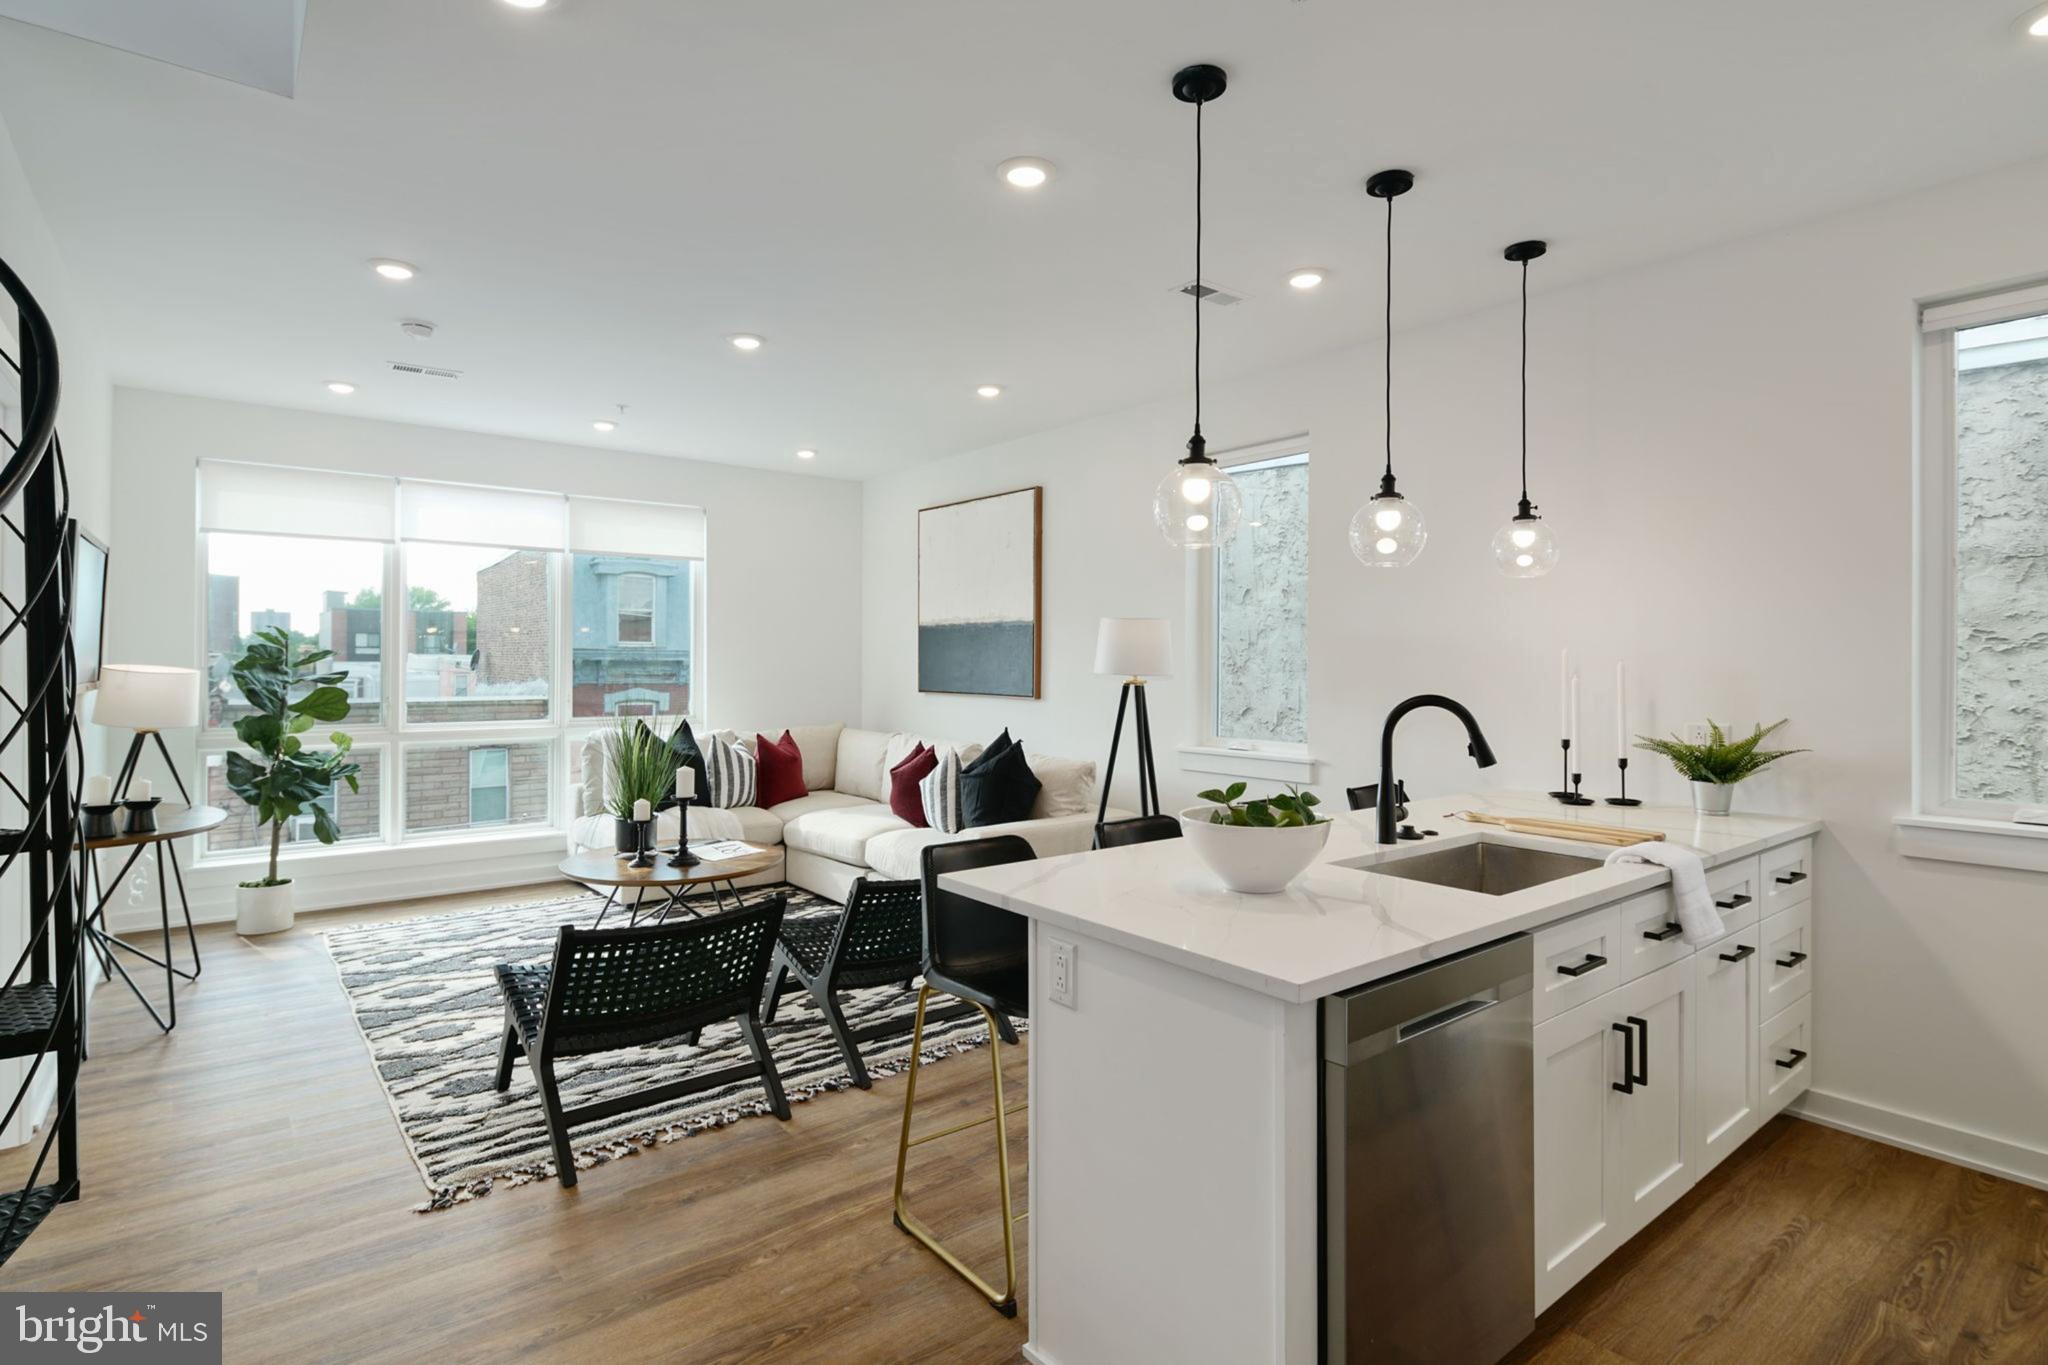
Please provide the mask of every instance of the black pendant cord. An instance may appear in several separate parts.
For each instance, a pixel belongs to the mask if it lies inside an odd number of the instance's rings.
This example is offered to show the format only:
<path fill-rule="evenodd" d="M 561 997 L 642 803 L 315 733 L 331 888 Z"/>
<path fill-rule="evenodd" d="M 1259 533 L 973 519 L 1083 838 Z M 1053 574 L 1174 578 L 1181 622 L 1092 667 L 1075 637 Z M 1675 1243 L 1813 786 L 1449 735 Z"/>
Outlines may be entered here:
<path fill-rule="evenodd" d="M 1387 210 L 1386 232 L 1384 321 L 1385 325 L 1384 370 L 1385 483 L 1391 488 L 1393 480 L 1391 419 L 1392 351 L 1392 239 L 1394 200 L 1390 195 L 1386 200 Z"/>
<path fill-rule="evenodd" d="M 1521 502 L 1525 510 L 1529 502 L 1527 469 L 1528 471 L 1528 260 L 1521 261 L 1521 358 L 1520 362 L 1521 406 Z"/>
<path fill-rule="evenodd" d="M 1194 315 L 1194 436 L 1199 438 L 1201 434 L 1201 384 L 1203 253 L 1203 154 L 1202 117 L 1205 100 L 1195 100 L 1195 141 L 1196 163 L 1195 190 L 1195 286 L 1193 291 Z"/>

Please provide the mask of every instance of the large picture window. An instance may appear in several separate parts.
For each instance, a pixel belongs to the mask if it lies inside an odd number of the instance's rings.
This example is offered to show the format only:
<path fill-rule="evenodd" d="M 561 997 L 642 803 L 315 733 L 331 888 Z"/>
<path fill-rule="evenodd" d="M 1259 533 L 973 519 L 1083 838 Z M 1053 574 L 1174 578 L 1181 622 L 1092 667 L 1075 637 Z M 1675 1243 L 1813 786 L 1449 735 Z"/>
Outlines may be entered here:
<path fill-rule="evenodd" d="M 1309 455 L 1304 451 L 1289 451 L 1227 466 L 1244 502 L 1239 530 L 1229 543 L 1213 551 L 1208 644 L 1212 668 L 1211 741 L 1227 744 L 1300 745 L 1307 742 L 1308 522 Z"/>
<path fill-rule="evenodd" d="M 267 847 L 268 833 L 225 785 L 224 756 L 238 746 L 231 726 L 247 709 L 232 681 L 232 668 L 256 631 L 280 627 L 301 647 L 329 650 L 354 707 L 339 727 L 354 737 L 362 790 L 321 796 L 346 845 L 358 847 L 429 838 L 512 836 L 566 819 L 553 793 L 583 736 L 618 716 L 701 716 L 704 520 L 700 509 L 208 460 L 200 468 L 200 529 L 205 591 L 200 635 L 210 692 L 200 745 L 207 798 L 231 812 L 229 822 L 207 839 L 205 857 L 254 857 Z M 316 844 L 308 817 L 287 822 L 281 840 L 295 855 Z M 320 538 L 271 534 L 280 525 L 319 525 Z"/>

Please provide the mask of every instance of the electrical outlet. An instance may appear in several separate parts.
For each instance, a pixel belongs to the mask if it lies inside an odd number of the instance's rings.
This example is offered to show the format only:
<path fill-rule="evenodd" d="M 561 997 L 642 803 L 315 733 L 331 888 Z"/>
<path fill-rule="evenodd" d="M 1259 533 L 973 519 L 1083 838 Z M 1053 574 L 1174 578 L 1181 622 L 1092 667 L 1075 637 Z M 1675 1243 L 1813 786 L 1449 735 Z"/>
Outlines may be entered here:
<path fill-rule="evenodd" d="M 1075 1008 L 1075 967 L 1076 949 L 1073 944 L 1057 939 L 1048 939 L 1049 978 L 1049 997 L 1052 1002 L 1071 1008 Z"/>
<path fill-rule="evenodd" d="M 1687 742 L 1696 745 L 1704 745 L 1710 741 L 1710 727 L 1706 721 L 1687 723 Z"/>

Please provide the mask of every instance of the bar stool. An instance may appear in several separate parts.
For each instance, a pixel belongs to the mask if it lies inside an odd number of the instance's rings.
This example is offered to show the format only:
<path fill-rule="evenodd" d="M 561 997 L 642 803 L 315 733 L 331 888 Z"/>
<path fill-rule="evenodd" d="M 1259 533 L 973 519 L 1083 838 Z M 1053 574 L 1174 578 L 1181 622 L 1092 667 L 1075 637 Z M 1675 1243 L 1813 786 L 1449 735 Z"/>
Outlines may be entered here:
<path fill-rule="evenodd" d="M 1096 823 L 1093 847 L 1098 851 L 1156 841 L 1182 837 L 1182 828 L 1178 817 L 1167 815 L 1150 815 Z"/>
<path fill-rule="evenodd" d="M 1028 922 L 1020 915 L 938 888 L 938 878 L 946 873 L 1029 860 L 1036 854 L 1021 836 L 1004 835 L 929 847 L 922 851 L 921 874 L 924 911 L 924 982 L 918 996 L 895 1178 L 893 1221 L 979 1290 L 1001 1314 L 1016 1317 L 1017 1259 L 1013 1225 L 1026 1215 L 1013 1215 L 1011 1179 L 1006 1117 L 1027 1107 L 1005 1108 L 999 1043 L 1020 1041 L 1010 1018 L 1028 1018 Z M 903 1193 L 909 1148 L 988 1123 L 995 1124 L 1006 1282 L 999 1291 L 950 1251 L 909 1211 Z M 951 995 L 979 1009 L 988 1027 L 994 1102 L 992 1114 L 912 1139 L 911 1130 L 927 1003 L 934 991 Z"/>

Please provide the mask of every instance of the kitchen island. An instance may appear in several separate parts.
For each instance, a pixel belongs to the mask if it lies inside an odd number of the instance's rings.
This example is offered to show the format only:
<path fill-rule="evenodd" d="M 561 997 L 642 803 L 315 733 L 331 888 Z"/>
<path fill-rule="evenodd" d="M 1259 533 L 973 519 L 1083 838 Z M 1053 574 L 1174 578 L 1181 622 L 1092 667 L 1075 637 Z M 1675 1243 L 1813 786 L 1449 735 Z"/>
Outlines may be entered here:
<path fill-rule="evenodd" d="M 1726 1032 L 1741 1043 L 1739 1113 L 1714 1130 L 1726 1148 L 1760 1122 L 1758 1048 L 1768 992 L 1755 941 L 1766 918 L 1800 921 L 1796 1001 L 1782 1012 L 1804 1018 L 1807 915 L 1815 822 L 1768 816 L 1697 817 L 1688 809 L 1594 807 L 1578 813 L 1536 795 L 1489 794 L 1418 801 L 1409 819 L 1433 838 L 1381 847 L 1368 812 L 1338 816 L 1319 860 L 1284 893 L 1260 897 L 1226 892 L 1182 839 L 950 874 L 943 884 L 1031 919 L 1029 1356 L 1041 1365 L 1142 1361 L 1313 1362 L 1319 1353 L 1319 1001 L 1519 932 L 1534 935 L 1538 1309 L 1696 1179 L 1703 1139 L 1692 1097 L 1667 1125 L 1674 1153 L 1648 1182 L 1601 1176 L 1597 1141 L 1589 1189 L 1576 1151 L 1546 1150 L 1545 1122 L 1562 1136 L 1586 1119 L 1561 1106 L 1581 1049 L 1564 1044 L 1546 1109 L 1544 1036 L 1600 1011 L 1607 993 L 1668 982 L 1683 1011 L 1682 1055 L 1689 1067 L 1698 1007 L 1689 944 L 1668 941 L 1668 872 L 1641 864 L 1602 866 L 1497 896 L 1371 872 L 1373 864 L 1480 841 L 1601 858 L 1604 847 L 1513 834 L 1448 818 L 1456 810 L 1569 819 L 1655 831 L 1702 854 L 1717 895 L 1728 886 L 1730 935 L 1747 933 L 1751 951 L 1733 956 L 1744 995 Z M 1595 1028 L 1587 1105 L 1599 1106 L 1606 1044 Z M 1053 1001 L 1053 952 L 1067 955 L 1069 1004 Z M 1792 1000 L 1788 978 L 1773 1004 Z"/>

